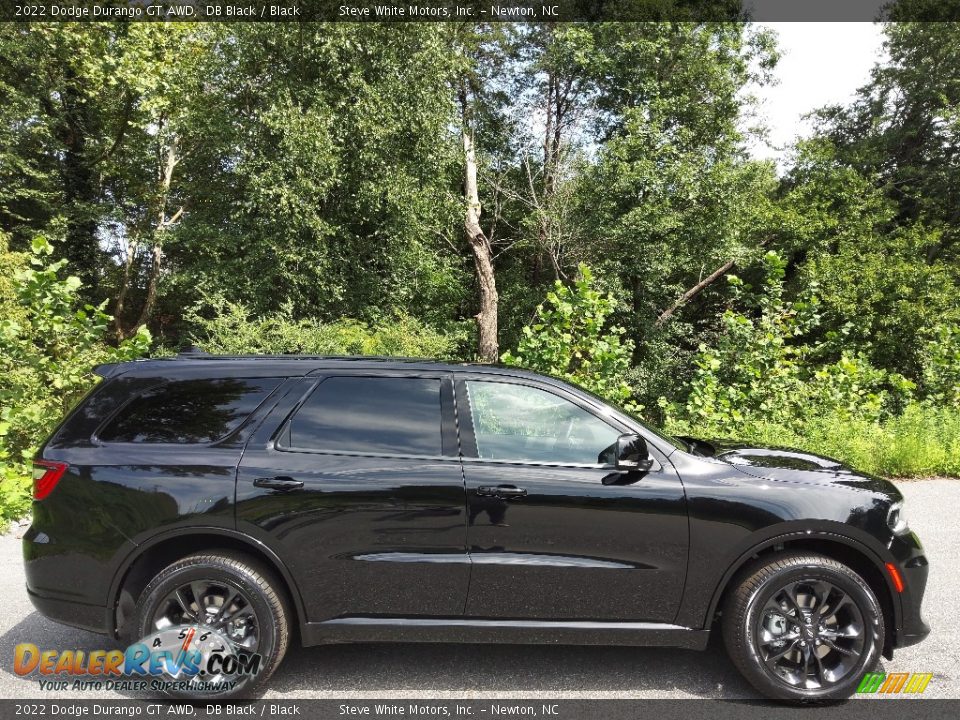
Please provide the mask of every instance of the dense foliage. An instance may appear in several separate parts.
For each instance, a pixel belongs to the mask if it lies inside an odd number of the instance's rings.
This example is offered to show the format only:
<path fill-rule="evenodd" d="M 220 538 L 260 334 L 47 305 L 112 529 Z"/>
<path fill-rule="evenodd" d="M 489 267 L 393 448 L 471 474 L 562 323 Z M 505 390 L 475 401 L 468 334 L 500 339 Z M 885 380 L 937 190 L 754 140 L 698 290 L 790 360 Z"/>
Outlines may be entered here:
<path fill-rule="evenodd" d="M 7 252 L 4 241 L 0 246 L 0 264 L 17 267 L 10 283 L 0 287 L 0 308 L 16 303 L 16 310 L 0 318 L 0 517 L 13 516 L 26 510 L 31 474 L 30 463 L 39 444 L 76 401 L 94 386 L 97 379 L 91 371 L 97 364 L 136 358 L 147 352 L 152 338 L 145 327 L 115 347 L 105 344 L 104 340 L 111 317 L 104 312 L 105 301 L 98 307 L 81 303 L 76 295 L 82 284 L 76 276 L 62 276 L 67 260 L 49 261 L 54 247 L 41 236 L 33 240 L 30 259 Z"/>
<path fill-rule="evenodd" d="M 0 231 L 10 238 L 0 255 L 4 431 L 8 473 L 91 379 L 84 372 L 99 358 L 142 351 L 146 325 L 160 348 L 195 343 L 211 351 L 403 354 L 476 359 L 478 321 L 495 328 L 504 359 L 561 374 L 682 432 L 764 439 L 825 450 L 879 472 L 902 474 L 956 473 L 960 405 L 960 27 L 950 23 L 886 24 L 886 56 L 850 104 L 818 110 L 814 135 L 794 145 L 783 167 L 750 158 L 748 147 L 757 134 L 752 93 L 777 64 L 776 36 L 748 24 L 298 24 L 63 24 L 0 25 Z M 46 236 L 68 265 L 30 266 L 29 256 L 47 253 Z M 59 332 L 77 340 L 66 356 Z"/>
<path fill-rule="evenodd" d="M 623 340 L 625 329 L 609 325 L 608 320 L 617 307 L 615 298 L 609 294 L 605 295 L 595 289 L 591 269 L 582 263 L 571 287 L 556 280 L 554 289 L 547 294 L 546 301 L 538 307 L 534 324 L 524 327 L 516 351 L 504 353 L 502 359 L 504 363 L 537 370 L 576 384 L 612 402 L 640 410 L 633 401 L 635 392 L 625 380 L 633 348 L 632 342 Z"/>

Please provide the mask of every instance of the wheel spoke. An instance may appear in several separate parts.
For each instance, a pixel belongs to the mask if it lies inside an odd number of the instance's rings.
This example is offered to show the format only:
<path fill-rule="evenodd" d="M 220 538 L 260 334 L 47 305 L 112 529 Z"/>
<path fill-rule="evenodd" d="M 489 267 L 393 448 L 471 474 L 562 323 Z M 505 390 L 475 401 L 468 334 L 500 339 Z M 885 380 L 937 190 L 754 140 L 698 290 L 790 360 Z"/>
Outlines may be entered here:
<path fill-rule="evenodd" d="M 859 653 L 851 649 L 844 648 L 838 645 L 832 640 L 824 638 L 823 641 L 827 647 L 849 657 L 859 657 Z"/>
<path fill-rule="evenodd" d="M 197 613 L 192 609 L 191 604 L 183 592 L 183 588 L 178 588 L 174 595 L 175 598 L 182 611 L 184 617 L 189 618 L 195 621 L 197 620 Z"/>
<path fill-rule="evenodd" d="M 197 606 L 197 617 L 202 620 L 206 613 L 206 605 L 204 601 L 208 588 L 208 584 L 200 581 L 194 581 L 190 583 L 191 591 L 194 597 L 195 602 Z"/>
<path fill-rule="evenodd" d="M 818 685 L 822 687 L 825 681 L 825 673 L 822 659 L 816 651 L 815 648 L 810 648 L 810 654 L 814 661 L 814 668 Z"/>
<path fill-rule="evenodd" d="M 240 594 L 239 591 L 231 587 L 228 587 L 228 592 L 223 602 L 212 619 L 210 623 L 217 623 L 218 621 L 233 603 Z"/>
<path fill-rule="evenodd" d="M 783 593 L 787 598 L 795 614 L 796 620 L 798 622 L 803 622 L 805 617 L 803 607 L 801 606 L 796 591 L 799 584 L 795 584 L 787 588 L 784 589 Z"/>
<path fill-rule="evenodd" d="M 221 616 L 213 625 L 216 629 L 227 629 L 232 622 L 241 618 L 251 618 L 256 624 L 256 613 L 250 605 L 246 604 L 229 614 Z"/>
<path fill-rule="evenodd" d="M 773 663 L 779 660 L 792 651 L 796 649 L 797 645 L 796 640 L 788 643 L 784 648 L 772 655 L 766 658 L 767 663 Z"/>
<path fill-rule="evenodd" d="M 826 620 L 836 615 L 837 611 L 849 600 L 843 591 L 835 587 L 831 587 L 831 590 L 825 599 L 826 608 L 821 608 L 819 612 L 819 618 Z M 832 603 L 830 601 L 832 597 Z"/>

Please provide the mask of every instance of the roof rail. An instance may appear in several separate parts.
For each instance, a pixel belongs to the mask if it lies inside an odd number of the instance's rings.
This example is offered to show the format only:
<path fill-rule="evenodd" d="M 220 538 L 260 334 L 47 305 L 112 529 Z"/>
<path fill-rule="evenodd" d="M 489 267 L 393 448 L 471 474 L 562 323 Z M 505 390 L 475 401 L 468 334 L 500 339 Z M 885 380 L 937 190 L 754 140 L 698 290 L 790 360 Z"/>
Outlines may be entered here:
<path fill-rule="evenodd" d="M 211 354 L 199 347 L 194 345 L 186 345 L 178 352 L 178 356 L 207 356 Z"/>

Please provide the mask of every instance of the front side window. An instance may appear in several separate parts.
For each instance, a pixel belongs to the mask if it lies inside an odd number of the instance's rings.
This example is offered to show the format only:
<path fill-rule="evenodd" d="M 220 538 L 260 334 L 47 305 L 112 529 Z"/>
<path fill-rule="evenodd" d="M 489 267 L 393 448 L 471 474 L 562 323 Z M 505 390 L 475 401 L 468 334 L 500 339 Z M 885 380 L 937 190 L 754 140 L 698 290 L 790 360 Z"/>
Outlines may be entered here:
<path fill-rule="evenodd" d="M 587 411 L 563 398 L 538 388 L 516 384 L 478 381 L 466 382 L 479 458 L 485 459 L 568 464 L 610 464 L 614 462 L 616 442 L 620 432 Z"/>
<path fill-rule="evenodd" d="M 124 406 L 119 412 L 98 434 L 99 441 L 107 442 L 154 443 L 175 443 L 179 444 L 208 443 L 222 438 L 237 428 L 282 381 L 275 378 L 233 378 L 229 379 L 199 379 L 170 382 L 145 392 Z"/>
<path fill-rule="evenodd" d="M 440 380 L 431 378 L 372 377 L 329 377 L 321 383 L 297 412 L 289 424 L 285 443 L 291 448 L 338 452 L 440 456 L 441 452 L 441 409 Z"/>

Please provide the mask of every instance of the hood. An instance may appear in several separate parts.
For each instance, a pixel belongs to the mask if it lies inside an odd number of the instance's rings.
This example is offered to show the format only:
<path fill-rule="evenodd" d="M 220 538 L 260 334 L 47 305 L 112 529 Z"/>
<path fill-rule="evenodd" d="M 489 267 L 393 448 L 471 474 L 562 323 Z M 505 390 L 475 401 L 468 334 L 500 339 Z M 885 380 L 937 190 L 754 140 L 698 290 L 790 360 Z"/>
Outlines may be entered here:
<path fill-rule="evenodd" d="M 839 472 L 851 472 L 851 469 L 840 461 L 829 457 L 791 448 L 744 443 L 726 440 L 715 440 L 707 441 L 690 438 L 683 438 L 692 444 L 695 453 L 726 462 L 733 465 L 763 468 L 775 468 L 799 470 Z"/>
<path fill-rule="evenodd" d="M 854 470 L 840 461 L 833 458 L 796 449 L 723 440 L 713 441 L 684 437 L 694 454 L 735 466 L 743 473 L 757 478 L 823 486 L 828 485 L 850 489 L 880 493 L 892 501 L 902 497 L 894 485 L 887 480 Z"/>

